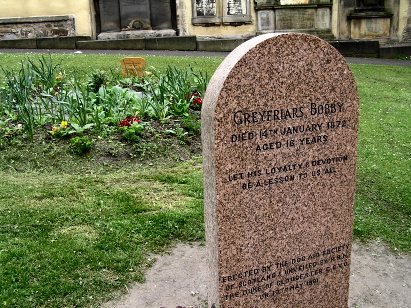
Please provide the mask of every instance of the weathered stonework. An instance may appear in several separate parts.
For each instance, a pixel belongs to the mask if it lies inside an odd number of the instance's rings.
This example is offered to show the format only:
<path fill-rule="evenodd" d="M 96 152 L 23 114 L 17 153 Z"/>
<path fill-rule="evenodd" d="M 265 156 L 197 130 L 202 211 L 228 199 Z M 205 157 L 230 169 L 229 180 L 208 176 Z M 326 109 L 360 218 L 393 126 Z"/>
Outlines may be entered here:
<path fill-rule="evenodd" d="M 275 18 L 274 11 L 270 10 L 261 10 L 257 12 L 257 21 L 258 23 L 257 28 L 260 32 L 264 32 L 267 31 L 272 32 L 275 28 L 274 20 Z"/>
<path fill-rule="evenodd" d="M 0 19 L 0 39 L 8 40 L 13 39 L 47 37 L 56 37 L 75 36 L 75 24 L 74 17 L 70 16 L 46 16 L 44 17 L 16 18 Z"/>
<path fill-rule="evenodd" d="M 298 1 L 291 0 L 287 2 L 283 1 L 278 3 L 265 1 L 256 4 L 257 14 L 257 34 L 276 32 L 303 32 L 317 35 L 323 38 L 328 39 L 334 38 L 331 32 L 332 8 L 332 4 L 328 1 L 318 1 L 314 3 L 306 3 L 306 0 Z"/>
<path fill-rule="evenodd" d="M 391 22 L 392 14 L 383 12 L 378 12 L 376 13 L 373 12 L 369 13 L 353 13 L 348 16 L 350 23 L 350 39 L 383 39 L 387 40 L 390 38 Z"/>
<path fill-rule="evenodd" d="M 247 41 L 228 55 L 212 77 L 206 93 L 202 113 L 202 128 L 206 238 L 211 276 L 209 287 L 209 307 L 236 308 L 308 307 L 347 308 L 355 183 L 355 171 L 357 151 L 358 97 L 354 79 L 343 57 L 330 45 L 318 38 L 303 34 L 266 34 Z"/>
<path fill-rule="evenodd" d="M 176 34 L 175 30 L 170 29 L 168 30 L 133 30 L 117 32 L 108 32 L 100 33 L 98 36 L 98 40 L 108 40 L 129 39 L 145 38 L 166 37 L 172 37 L 176 36 Z"/>

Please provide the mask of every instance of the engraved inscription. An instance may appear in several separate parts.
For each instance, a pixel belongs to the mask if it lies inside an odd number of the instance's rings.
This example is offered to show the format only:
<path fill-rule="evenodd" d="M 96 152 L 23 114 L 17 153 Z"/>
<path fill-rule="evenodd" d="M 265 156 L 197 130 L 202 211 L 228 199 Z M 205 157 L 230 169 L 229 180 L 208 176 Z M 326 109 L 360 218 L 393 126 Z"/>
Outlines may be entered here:
<path fill-rule="evenodd" d="M 240 297 L 249 296 L 254 296 L 262 300 L 270 299 L 275 301 L 278 296 L 285 293 L 298 292 L 306 288 L 321 284 L 322 277 L 330 273 L 344 269 L 350 264 L 349 258 L 351 248 L 349 243 L 343 243 L 341 244 L 318 251 L 313 252 L 307 255 L 296 256 L 283 260 L 274 260 L 271 264 L 266 264 L 260 267 L 249 269 L 228 275 L 221 276 L 220 281 L 224 288 L 223 301 L 229 301 Z"/>
<path fill-rule="evenodd" d="M 234 145 L 244 144 L 249 142 L 253 145 L 249 148 L 256 154 L 276 151 L 285 148 L 293 149 L 307 147 L 317 144 L 324 144 L 332 142 L 330 135 L 335 131 L 348 128 L 350 121 L 340 114 L 345 111 L 344 103 L 311 103 L 307 105 L 281 109 L 244 111 L 240 110 L 232 113 L 232 123 L 241 130 L 231 134 L 229 144 Z M 240 170 L 226 174 L 227 181 L 239 185 L 244 190 L 267 188 L 291 182 L 308 181 L 314 177 L 332 176 L 339 173 L 339 168 L 354 158 L 344 153 L 340 153 L 332 157 L 319 157 L 305 161 L 292 161 L 282 166 L 272 165 L 262 166 L 255 170 Z M 290 121 L 301 118 L 307 119 L 307 123 L 294 125 L 290 125 Z M 264 122 L 268 124 L 266 128 L 252 130 L 252 126 Z M 322 121 L 317 121 L 320 116 L 328 116 Z M 288 125 L 283 125 L 281 120 L 285 120 Z M 250 129 L 240 129 L 245 127 Z"/>
<path fill-rule="evenodd" d="M 274 185 L 282 184 L 294 181 L 306 181 L 313 177 L 330 176 L 338 173 L 340 166 L 344 166 L 349 159 L 351 159 L 348 155 L 342 154 L 340 156 L 330 157 L 320 157 L 313 160 L 301 162 L 292 162 L 285 165 L 273 165 L 267 166 L 261 169 L 253 170 L 241 170 L 241 172 L 227 175 L 228 182 L 238 183 L 242 189 L 253 189 L 266 187 L 270 188 Z"/>
<path fill-rule="evenodd" d="M 344 112 L 344 103 L 328 103 L 322 104 L 314 103 L 310 103 L 308 107 L 299 106 L 286 109 L 279 109 L 256 111 L 235 111 L 232 115 L 232 123 L 238 128 L 244 127 L 251 128 L 251 126 L 260 123 L 266 122 L 275 124 L 275 126 L 257 130 L 244 130 L 231 134 L 230 141 L 233 145 L 250 141 L 258 141 L 254 149 L 256 153 L 264 153 L 281 149 L 285 147 L 290 148 L 299 146 L 304 147 L 316 144 L 326 144 L 329 140 L 328 131 L 334 131 L 340 129 L 348 128 L 349 121 L 345 118 L 329 118 L 333 116 Z M 282 120 L 295 120 L 300 118 L 313 118 L 308 124 L 282 126 Z M 316 122 L 317 117 L 325 115 L 329 117 L 328 121 Z M 286 139 L 283 137 L 292 137 Z"/>

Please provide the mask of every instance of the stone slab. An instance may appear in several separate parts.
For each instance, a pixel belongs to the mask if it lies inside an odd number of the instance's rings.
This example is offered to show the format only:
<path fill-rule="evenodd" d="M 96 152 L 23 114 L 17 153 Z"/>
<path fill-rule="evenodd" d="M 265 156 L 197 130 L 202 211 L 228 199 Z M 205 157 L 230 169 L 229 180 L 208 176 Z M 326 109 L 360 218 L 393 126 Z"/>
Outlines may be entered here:
<path fill-rule="evenodd" d="M 76 49 L 76 43 L 77 39 L 73 36 L 74 37 L 65 37 L 45 38 L 37 38 L 37 48 L 40 49 Z"/>
<path fill-rule="evenodd" d="M 303 307 L 347 308 L 351 250 L 358 121 L 358 96 L 353 76 L 343 56 L 325 41 L 313 36 L 296 34 L 265 34 L 247 41 L 228 55 L 212 77 L 205 96 L 202 114 L 202 130 L 206 239 L 211 277 L 209 284 L 209 306 L 222 308 L 249 307 L 269 308 L 276 307 Z"/>
<path fill-rule="evenodd" d="M 129 39 L 145 38 L 156 37 L 175 37 L 176 35 L 176 31 L 172 29 L 167 29 L 165 30 L 132 30 L 116 32 L 104 32 L 99 34 L 98 36 L 98 40 L 108 40 Z"/>
<path fill-rule="evenodd" d="M 106 0 L 99 0 L 98 4 L 99 6 L 101 29 L 102 32 L 119 31 L 121 30 L 120 19 L 120 7 L 118 1 Z"/>
<path fill-rule="evenodd" d="M 290 8 L 288 9 L 284 9 L 276 10 L 275 15 L 275 29 L 279 30 L 288 29 L 314 29 L 315 19 L 316 8 Z"/>
<path fill-rule="evenodd" d="M 156 1 L 151 1 L 151 21 L 153 29 L 171 29 L 172 27 L 171 9 L 171 5 L 170 0 L 158 0 Z"/>
<path fill-rule="evenodd" d="M 271 31 L 275 29 L 275 22 L 274 24 L 275 15 L 273 10 L 259 10 L 261 11 L 257 11 L 257 31 Z"/>
<path fill-rule="evenodd" d="M 72 15 L 59 15 L 55 16 L 43 16 L 23 17 L 2 18 L 0 18 L 0 24 L 9 24 L 28 23 L 35 23 L 54 22 L 59 21 L 74 20 L 74 16 Z"/>
<path fill-rule="evenodd" d="M 340 53 L 347 57 L 370 57 L 375 58 L 379 57 L 380 47 L 379 42 L 375 40 L 371 41 L 349 40 L 347 41 L 335 40 L 329 42 L 333 47 L 337 49 Z"/>
<path fill-rule="evenodd" d="M 127 27 L 131 21 L 136 19 L 143 20 L 148 23 L 150 23 L 150 0 L 119 0 L 121 25 L 121 29 Z"/>
<path fill-rule="evenodd" d="M 140 50 L 145 49 L 145 39 L 125 39 L 123 40 L 101 40 L 79 41 L 76 43 L 77 49 L 94 50 L 103 49 L 110 50 Z"/>
<path fill-rule="evenodd" d="M 37 48 L 37 44 L 36 39 L 32 38 L 34 39 L 22 39 L 4 40 L 0 40 L 0 48 L 27 49 L 35 49 Z"/>
<path fill-rule="evenodd" d="M 248 39 L 222 39 L 204 40 L 198 39 L 197 42 L 197 50 L 200 51 L 217 51 L 230 52 L 243 43 Z"/>
<path fill-rule="evenodd" d="M 380 48 L 380 52 L 379 56 L 382 58 L 387 59 L 396 59 L 400 58 L 411 57 L 411 42 L 410 44 L 397 46 L 384 46 Z"/>
<path fill-rule="evenodd" d="M 390 37 L 391 21 L 390 16 L 385 18 L 366 18 L 362 19 L 358 18 L 352 19 L 350 21 L 350 39 L 367 39 L 384 38 L 388 39 Z"/>
<path fill-rule="evenodd" d="M 196 41 L 196 36 L 181 36 L 177 37 L 173 37 L 151 38 L 145 38 L 145 49 L 150 50 L 184 50 L 191 51 L 196 50 L 197 46 Z"/>

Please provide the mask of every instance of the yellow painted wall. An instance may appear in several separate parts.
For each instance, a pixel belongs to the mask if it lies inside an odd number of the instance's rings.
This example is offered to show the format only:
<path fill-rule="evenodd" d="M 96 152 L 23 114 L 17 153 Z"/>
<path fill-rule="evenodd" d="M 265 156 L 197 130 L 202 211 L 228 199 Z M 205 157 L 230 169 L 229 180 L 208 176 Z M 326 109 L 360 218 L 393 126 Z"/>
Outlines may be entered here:
<path fill-rule="evenodd" d="M 255 35 L 257 26 L 256 15 L 254 7 L 254 0 L 249 0 L 250 2 L 251 23 L 238 26 L 228 26 L 224 25 L 212 26 L 207 26 L 193 25 L 191 21 L 193 8 L 192 7 L 192 0 L 181 0 L 177 2 L 178 26 L 181 35 L 211 36 L 213 37 L 236 36 L 248 36 Z"/>
<path fill-rule="evenodd" d="M 75 18 L 76 35 L 81 36 L 94 36 L 93 8 L 93 0 L 0 0 L 0 18 L 25 17 L 44 16 L 73 15 Z"/>

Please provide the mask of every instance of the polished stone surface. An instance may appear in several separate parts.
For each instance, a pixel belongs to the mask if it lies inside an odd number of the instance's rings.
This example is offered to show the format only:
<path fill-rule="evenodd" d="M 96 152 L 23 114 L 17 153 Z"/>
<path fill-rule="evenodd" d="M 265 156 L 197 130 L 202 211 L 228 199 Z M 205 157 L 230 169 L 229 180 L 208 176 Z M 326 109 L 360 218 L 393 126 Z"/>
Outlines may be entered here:
<path fill-rule="evenodd" d="M 202 114 L 202 140 L 203 144 L 206 235 L 211 275 L 209 286 L 209 306 L 216 304 L 220 307 L 347 307 L 355 183 L 355 168 L 357 152 L 358 98 L 354 79 L 343 57 L 331 45 L 316 37 L 304 34 L 266 34 L 247 41 L 227 56 L 212 78 L 206 93 Z"/>

